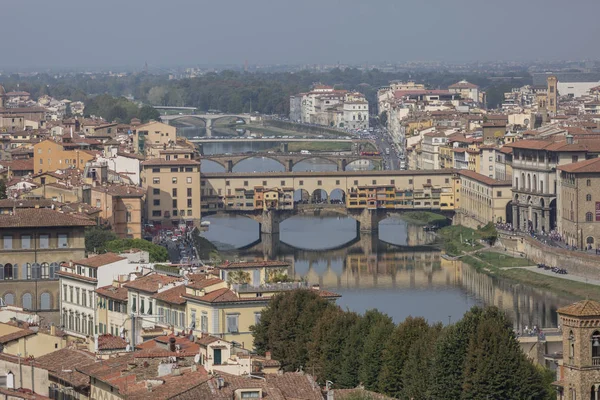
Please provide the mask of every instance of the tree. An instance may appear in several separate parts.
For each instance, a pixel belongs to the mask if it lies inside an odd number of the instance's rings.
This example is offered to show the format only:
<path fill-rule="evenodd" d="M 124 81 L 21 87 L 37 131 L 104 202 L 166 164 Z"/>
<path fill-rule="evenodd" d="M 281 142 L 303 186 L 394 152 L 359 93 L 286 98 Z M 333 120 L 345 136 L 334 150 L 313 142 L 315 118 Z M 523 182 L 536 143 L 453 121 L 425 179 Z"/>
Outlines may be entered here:
<path fill-rule="evenodd" d="M 87 252 L 100 253 L 106 252 L 106 244 L 111 241 L 118 239 L 117 234 L 109 228 L 102 227 L 98 226 L 94 226 L 86 228 L 85 233 L 85 246 Z"/>
<path fill-rule="evenodd" d="M 433 365 L 433 361 L 432 357 L 438 336 L 442 328 L 441 324 L 437 324 L 415 337 L 408 350 L 406 360 L 402 370 L 402 381 L 403 387 L 402 389 L 404 397 L 416 400 L 426 400 L 432 398 L 430 394 L 431 388 L 431 370 Z"/>
<path fill-rule="evenodd" d="M 387 127 L 388 118 L 388 114 L 387 111 L 383 111 L 380 115 L 380 122 L 382 126 Z"/>
<path fill-rule="evenodd" d="M 259 354 L 263 354 L 267 351 L 271 351 L 273 357 L 281 362 L 282 368 L 286 371 L 293 371 L 306 366 L 308 361 L 308 343 L 312 341 L 312 332 L 319 319 L 328 308 L 336 306 L 322 298 L 313 290 L 296 290 L 276 295 L 262 312 L 260 322 L 250 328 L 254 336 L 254 347 Z"/>
<path fill-rule="evenodd" d="M 0 199 L 6 199 L 7 197 L 7 191 L 6 182 L 4 179 L 0 179 Z"/>
<path fill-rule="evenodd" d="M 65 109 L 65 117 L 70 118 L 72 116 L 72 112 L 70 103 L 67 103 Z"/>
<path fill-rule="evenodd" d="M 365 339 L 358 374 L 360 380 L 367 390 L 377 390 L 378 383 L 382 365 L 381 361 L 383 351 L 394 329 L 394 324 L 391 320 L 379 320 L 371 327 Z"/>
<path fill-rule="evenodd" d="M 118 239 L 107 242 L 105 246 L 105 250 L 110 252 L 119 253 L 131 249 L 138 249 L 150 252 L 149 253 L 150 262 L 163 262 L 168 261 L 168 253 L 165 248 L 143 239 Z"/>
<path fill-rule="evenodd" d="M 444 329 L 437 342 L 433 355 L 433 360 L 431 372 L 431 390 L 432 398 L 443 400 L 454 400 L 460 398 L 462 391 L 465 369 L 465 362 L 470 340 L 476 331 L 483 311 L 478 307 L 473 307 L 469 312 L 465 313 L 462 319 L 455 324 Z"/>
<path fill-rule="evenodd" d="M 399 397 L 402 395 L 404 386 L 403 375 L 404 366 L 407 359 L 409 351 L 419 337 L 427 336 L 429 329 L 429 324 L 422 318 L 416 318 L 408 317 L 405 321 L 397 326 L 386 343 L 381 355 L 381 373 L 379 376 L 378 387 L 379 391 L 393 397 Z"/>
<path fill-rule="evenodd" d="M 139 115 L 139 119 L 144 123 L 149 121 L 150 120 L 158 120 L 160 117 L 160 113 L 154 107 L 147 105 L 145 105 L 141 107 Z"/>
<path fill-rule="evenodd" d="M 510 322 L 503 313 L 490 309 L 493 312 L 485 312 L 477 327 L 475 334 L 470 339 L 465 366 L 465 376 L 461 399 L 470 400 L 489 399 L 493 400 L 510 399 L 521 399 L 544 400 L 547 395 L 541 375 L 521 350 L 513 332 Z"/>
<path fill-rule="evenodd" d="M 319 382 L 324 383 L 328 380 L 337 383 L 340 373 L 340 367 L 343 361 L 343 347 L 349 335 L 351 328 L 360 321 L 357 314 L 350 312 L 343 312 L 340 308 L 330 307 L 322 314 L 313 330 L 312 336 L 313 340 L 309 344 L 309 362 L 307 366 L 310 373 L 315 375 Z"/>

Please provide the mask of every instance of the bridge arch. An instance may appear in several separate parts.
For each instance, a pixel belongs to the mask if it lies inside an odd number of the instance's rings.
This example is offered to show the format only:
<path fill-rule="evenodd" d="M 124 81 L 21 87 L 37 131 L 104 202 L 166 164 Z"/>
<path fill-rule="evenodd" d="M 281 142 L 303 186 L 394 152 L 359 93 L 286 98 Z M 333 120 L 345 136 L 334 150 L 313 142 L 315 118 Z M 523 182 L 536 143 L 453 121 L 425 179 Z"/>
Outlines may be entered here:
<path fill-rule="evenodd" d="M 294 192 L 294 202 L 298 204 L 308 204 L 310 201 L 310 195 L 308 191 L 304 189 L 300 188 L 301 189 L 296 189 Z"/>
<path fill-rule="evenodd" d="M 308 160 L 320 160 L 325 161 L 333 166 L 332 171 L 336 171 L 340 169 L 339 166 L 338 160 L 330 158 L 326 156 L 322 155 L 308 155 L 308 156 L 295 160 L 292 165 L 292 172 L 307 172 L 311 170 L 310 165 L 305 166 L 301 163 L 308 164 Z"/>
<path fill-rule="evenodd" d="M 207 123 L 207 119 L 205 117 L 197 115 L 190 114 L 187 114 L 183 115 L 174 115 L 176 116 L 163 115 L 159 118 L 166 120 L 166 122 L 175 121 L 182 119 L 191 118 L 193 118 L 202 122 L 204 126 L 202 127 L 206 127 Z M 168 118 L 163 118 L 166 117 Z"/>
<path fill-rule="evenodd" d="M 323 189 L 316 189 L 312 192 L 311 197 L 311 203 L 314 204 L 320 204 L 327 203 L 328 201 L 328 193 Z"/>
<path fill-rule="evenodd" d="M 226 172 L 227 170 L 227 165 L 222 164 L 221 162 L 209 159 L 203 159 L 202 163 L 201 164 L 201 172 L 204 173 L 212 173 L 214 172 L 219 173 Z"/>
<path fill-rule="evenodd" d="M 237 124 L 237 121 L 242 120 L 244 125 L 245 123 L 246 125 L 247 121 L 246 117 L 244 117 L 236 115 L 224 115 L 213 118 L 212 119 L 212 124 L 216 124 L 218 120 L 220 124 L 228 120 L 232 121 L 229 123 L 233 124 Z"/>
<path fill-rule="evenodd" d="M 345 204 L 346 200 L 346 194 L 344 190 L 340 188 L 334 188 L 329 194 L 329 202 L 332 204 Z"/>
<path fill-rule="evenodd" d="M 241 172 L 239 171 L 235 171 L 237 168 L 238 170 L 241 163 L 250 159 L 255 159 L 259 160 L 262 159 L 266 159 L 274 161 L 281 166 L 280 171 L 275 172 L 282 172 L 286 170 L 285 162 L 279 158 L 266 155 L 257 156 L 254 154 L 250 154 L 241 157 L 231 157 L 232 161 L 232 168 L 233 172 Z M 258 172 L 265 172 L 272 171 L 267 168 L 267 171 L 255 171 Z"/>
<path fill-rule="evenodd" d="M 373 170 L 375 169 L 375 165 L 373 161 L 373 160 L 368 159 L 364 158 L 357 158 L 355 159 L 350 159 L 346 165 L 346 170 Z"/>

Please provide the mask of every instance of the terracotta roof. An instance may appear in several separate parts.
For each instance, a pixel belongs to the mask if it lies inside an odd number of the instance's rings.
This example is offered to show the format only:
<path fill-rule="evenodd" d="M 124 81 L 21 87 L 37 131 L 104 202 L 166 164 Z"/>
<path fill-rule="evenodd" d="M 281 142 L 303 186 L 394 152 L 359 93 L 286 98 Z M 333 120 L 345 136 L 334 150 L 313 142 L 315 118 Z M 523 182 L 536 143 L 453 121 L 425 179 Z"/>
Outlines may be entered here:
<path fill-rule="evenodd" d="M 208 293 L 203 296 L 197 296 L 186 293 L 182 295 L 187 299 L 190 299 L 202 302 L 213 303 L 249 302 L 268 302 L 271 298 L 271 296 L 252 297 L 239 297 L 231 290 L 227 288 L 220 288 L 222 289 L 217 289 Z M 339 294 L 323 290 L 315 290 L 319 296 L 326 298 L 333 298 L 342 297 Z"/>
<path fill-rule="evenodd" d="M 110 334 L 103 334 L 98 336 L 98 350 L 112 350 L 125 349 L 127 346 L 127 341 L 119 336 L 114 336 Z"/>
<path fill-rule="evenodd" d="M 200 165 L 199 161 L 187 159 L 168 160 L 162 159 L 152 159 L 142 162 L 142 166 L 167 166 L 174 165 L 172 166 L 183 165 Z"/>
<path fill-rule="evenodd" d="M 221 265 L 217 268 L 226 269 L 235 269 L 246 268 L 269 267 L 275 267 L 286 268 L 291 265 L 287 262 L 280 261 L 274 260 L 267 260 L 263 261 L 257 261 L 251 262 L 253 261 L 241 262 L 227 262 Z"/>
<path fill-rule="evenodd" d="M 557 311 L 558 314 L 573 316 L 578 317 L 596 317 L 600 316 L 600 303 L 595 301 L 589 300 L 584 300 L 559 308 Z"/>
<path fill-rule="evenodd" d="M 186 286 L 194 289 L 203 289 L 207 287 L 221 283 L 225 282 L 224 281 L 218 278 L 211 278 L 209 279 L 205 279 L 192 281 Z"/>
<path fill-rule="evenodd" d="M 107 253 L 79 260 L 73 262 L 74 265 L 80 265 L 88 267 L 95 268 L 101 267 L 105 265 L 111 264 L 119 261 L 126 260 L 126 258 L 113 253 Z"/>
<path fill-rule="evenodd" d="M 600 172 L 600 158 L 594 158 L 574 163 L 561 166 L 558 167 L 559 170 L 564 171 L 570 173 L 596 173 Z"/>
<path fill-rule="evenodd" d="M 179 285 L 156 294 L 152 296 L 154 299 L 173 304 L 182 304 L 186 303 L 186 299 L 181 296 L 185 293 L 186 288 L 185 285 Z"/>
<path fill-rule="evenodd" d="M 117 287 L 110 285 L 98 288 L 96 291 L 99 295 L 120 301 L 128 301 L 128 290 L 123 287 Z"/>
<path fill-rule="evenodd" d="M 46 399 L 50 400 L 50 398 L 37 393 L 33 393 L 28 389 L 11 389 L 0 387 L 0 393 L 3 395 L 2 398 L 14 400 L 42 400 Z"/>
<path fill-rule="evenodd" d="M 471 170 L 463 170 L 465 169 L 459 171 L 459 174 L 471 179 L 478 181 L 486 185 L 491 186 L 512 186 L 512 182 L 510 180 L 506 181 L 500 181 L 489 177 Z"/>
<path fill-rule="evenodd" d="M 9 168 L 14 171 L 34 171 L 34 160 L 30 158 L 31 159 L 20 159 L 9 161 L 4 160 L 0 161 L 0 165 L 6 168 Z"/>
<path fill-rule="evenodd" d="M 79 274 L 63 271 L 59 271 L 58 270 L 57 275 L 66 277 L 71 278 L 73 278 L 81 280 L 88 282 L 96 283 L 98 279 L 86 276 L 84 276 Z"/>
<path fill-rule="evenodd" d="M 191 341 L 188 336 L 182 336 L 170 334 L 156 337 L 140 344 L 135 347 L 139 349 L 156 352 L 167 352 L 171 353 L 168 348 L 171 338 L 175 338 L 175 344 L 180 346 L 180 352 L 188 353 L 192 354 L 192 356 L 199 353 L 200 347 L 198 340 L 200 340 L 200 336 L 197 337 L 196 341 Z M 221 339 L 207 335 L 203 337 L 214 338 L 210 343 Z"/>
<path fill-rule="evenodd" d="M 181 281 L 183 279 L 180 277 L 174 277 L 160 274 L 156 273 L 152 273 L 145 276 L 136 279 L 124 285 L 125 288 L 131 289 L 138 290 L 150 293 L 155 293 L 163 286 L 177 281 Z"/>
<path fill-rule="evenodd" d="M 68 383 L 72 386 L 80 388 L 89 386 L 89 377 L 75 370 L 79 367 L 90 364 L 95 362 L 95 358 L 94 354 L 85 351 L 65 348 L 53 352 L 35 359 L 41 366 L 49 371 L 53 375 Z M 73 372 L 62 372 L 68 370 Z"/>
<path fill-rule="evenodd" d="M 449 86 L 449 88 L 455 88 L 460 89 L 464 88 L 469 89 L 478 88 L 478 86 L 467 81 L 461 81 L 459 82 L 458 82 Z"/>
<path fill-rule="evenodd" d="M 109 186 L 97 186 L 92 188 L 93 191 L 110 194 L 111 196 L 127 198 L 130 197 L 132 198 L 137 197 L 143 197 L 146 193 L 145 189 L 139 187 L 126 185 L 111 185 Z"/>
<path fill-rule="evenodd" d="M 7 334 L 0 336 L 0 342 L 1 344 L 5 344 L 18 339 L 36 334 L 37 333 L 32 330 L 28 329 L 20 329 L 20 330 Z"/>
<path fill-rule="evenodd" d="M 75 226 L 80 227 L 97 225 L 87 217 L 80 214 L 69 214 L 46 208 L 29 208 L 27 209 L 17 209 L 13 215 L 7 214 L 0 215 L 0 228 L 19 228 L 42 227 L 71 227 Z"/>

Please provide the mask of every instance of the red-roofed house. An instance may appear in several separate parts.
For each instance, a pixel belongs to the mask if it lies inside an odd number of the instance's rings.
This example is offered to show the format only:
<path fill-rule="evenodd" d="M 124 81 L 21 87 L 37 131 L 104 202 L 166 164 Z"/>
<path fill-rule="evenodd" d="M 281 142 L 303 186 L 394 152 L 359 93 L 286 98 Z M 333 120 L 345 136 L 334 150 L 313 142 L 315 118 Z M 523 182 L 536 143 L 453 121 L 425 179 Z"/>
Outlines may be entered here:
<path fill-rule="evenodd" d="M 478 103 L 480 102 L 480 92 L 478 86 L 469 82 L 465 80 L 460 80 L 462 81 L 456 83 L 449 86 L 448 89 L 451 93 L 455 93 L 460 95 L 462 99 L 471 99 L 473 102 Z"/>

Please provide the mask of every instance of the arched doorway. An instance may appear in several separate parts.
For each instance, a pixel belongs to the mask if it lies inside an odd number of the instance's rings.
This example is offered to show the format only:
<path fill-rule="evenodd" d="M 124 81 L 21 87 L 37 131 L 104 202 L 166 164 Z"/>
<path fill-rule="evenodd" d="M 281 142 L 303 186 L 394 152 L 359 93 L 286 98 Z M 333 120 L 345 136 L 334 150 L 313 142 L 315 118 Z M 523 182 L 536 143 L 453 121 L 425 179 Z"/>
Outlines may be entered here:
<path fill-rule="evenodd" d="M 507 204 L 505 209 L 506 219 L 505 223 L 512 223 L 513 221 L 513 202 L 511 201 L 510 200 Z"/>
<path fill-rule="evenodd" d="M 298 189 L 294 191 L 294 203 L 299 204 L 308 204 L 310 200 L 310 195 L 308 191 L 304 189 Z"/>
<path fill-rule="evenodd" d="M 556 199 L 554 199 L 550 202 L 549 209 L 550 207 L 549 213 L 550 225 L 549 225 L 551 230 L 556 229 Z"/>

